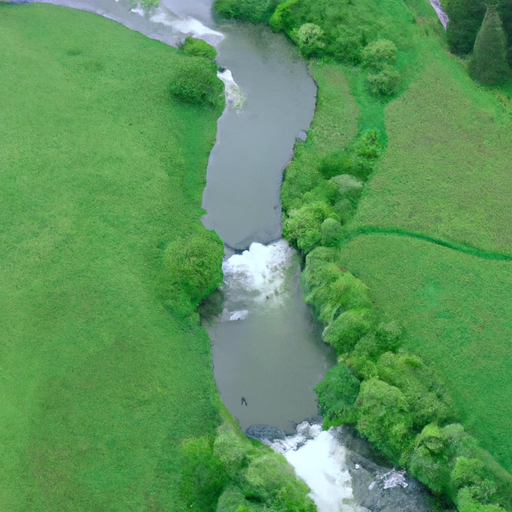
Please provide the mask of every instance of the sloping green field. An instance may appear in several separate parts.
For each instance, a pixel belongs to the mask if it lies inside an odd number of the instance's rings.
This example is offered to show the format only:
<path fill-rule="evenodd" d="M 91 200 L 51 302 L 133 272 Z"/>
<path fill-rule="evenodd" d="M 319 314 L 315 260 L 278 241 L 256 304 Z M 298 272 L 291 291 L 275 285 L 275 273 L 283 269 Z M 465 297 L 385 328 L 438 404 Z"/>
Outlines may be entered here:
<path fill-rule="evenodd" d="M 402 236 L 376 234 L 359 236 L 350 242 L 341 252 L 342 260 L 354 274 L 366 283 L 378 306 L 392 317 L 402 320 L 406 331 L 404 349 L 419 355 L 432 366 L 450 391 L 461 414 L 462 423 L 509 471 L 512 466 L 512 445 L 509 440 L 509 433 L 512 429 L 512 380 L 510 372 L 512 357 L 512 286 L 512 263 L 487 260 L 442 247 L 435 244 Z"/>
<path fill-rule="evenodd" d="M 219 421 L 207 334 L 194 321 L 179 319 L 163 308 L 159 293 L 162 287 L 161 252 L 166 243 L 202 229 L 200 204 L 208 154 L 214 139 L 219 112 L 181 105 L 169 97 L 168 71 L 177 57 L 177 51 L 96 15 L 47 5 L 0 6 L 0 398 L 0 511 L 100 511 L 181 510 L 176 484 L 180 466 L 178 445 L 183 439 L 212 434 Z"/>
<path fill-rule="evenodd" d="M 446 55 L 438 44 L 429 44 L 422 52 L 425 69 L 403 95 L 388 106 L 385 113 L 389 144 L 380 165 L 368 186 L 353 223 L 353 227 L 384 227 L 425 234 L 444 240 L 466 244 L 485 250 L 512 254 L 512 211 L 510 204 L 512 195 L 511 164 L 512 111 L 506 108 L 490 93 L 472 82 L 458 62 Z"/>
<path fill-rule="evenodd" d="M 510 365 L 512 360 L 512 300 L 510 283 L 512 275 L 512 209 L 511 150 L 512 112 L 497 94 L 485 89 L 470 81 L 459 61 L 446 55 L 440 44 L 432 38 L 422 51 L 423 70 L 402 95 L 387 106 L 385 111 L 388 144 L 380 163 L 366 186 L 355 217 L 348 227 L 352 237 L 342 251 L 343 263 L 368 285 L 378 307 L 404 323 L 406 330 L 405 349 L 418 354 L 430 362 L 455 399 L 465 425 L 508 471 L 512 470 L 512 445 L 509 438 L 512 422 Z"/>

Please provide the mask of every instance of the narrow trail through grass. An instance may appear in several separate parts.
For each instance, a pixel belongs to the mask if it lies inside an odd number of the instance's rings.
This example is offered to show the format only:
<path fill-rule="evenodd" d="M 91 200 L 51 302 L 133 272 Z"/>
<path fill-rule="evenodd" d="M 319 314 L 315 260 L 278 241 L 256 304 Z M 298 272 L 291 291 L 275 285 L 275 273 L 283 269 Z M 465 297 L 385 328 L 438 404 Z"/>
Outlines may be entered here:
<path fill-rule="evenodd" d="M 512 261 L 512 255 L 507 254 L 494 251 L 490 251 L 478 248 L 469 244 L 449 241 L 433 237 L 422 233 L 418 233 L 396 228 L 360 227 L 348 233 L 344 240 L 347 244 L 355 238 L 362 235 L 390 235 L 413 238 L 421 240 L 460 252 L 480 258 L 496 261 Z"/>

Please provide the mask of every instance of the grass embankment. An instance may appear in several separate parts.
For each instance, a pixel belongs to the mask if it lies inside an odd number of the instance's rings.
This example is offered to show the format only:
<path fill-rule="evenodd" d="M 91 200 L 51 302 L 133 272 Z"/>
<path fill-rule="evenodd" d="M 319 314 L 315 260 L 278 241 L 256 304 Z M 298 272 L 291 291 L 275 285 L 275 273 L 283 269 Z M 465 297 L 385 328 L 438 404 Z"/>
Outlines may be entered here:
<path fill-rule="evenodd" d="M 1 484 L 1 509 L 6 511 L 45 510 L 140 510 L 172 502 L 178 510 L 179 443 L 184 439 L 213 433 L 218 423 L 218 408 L 210 360 L 209 341 L 203 329 L 164 310 L 160 300 L 162 247 L 171 240 L 200 230 L 200 202 L 208 154 L 214 140 L 218 111 L 192 108 L 170 100 L 168 71 L 177 57 L 176 51 L 112 22 L 87 13 L 45 5 L 14 6 L 0 5 L 1 160 L 1 293 L 0 301 L 2 418 L 0 422 Z"/>
<path fill-rule="evenodd" d="M 143 511 L 215 510 L 220 493 L 229 485 L 223 511 L 245 506 L 247 494 L 267 510 L 311 510 L 311 502 L 305 499 L 306 489 L 289 471 L 283 458 L 250 443 L 228 421 L 216 432 L 224 416 L 213 379 L 209 340 L 193 310 L 202 296 L 221 282 L 222 245 L 199 223 L 208 154 L 214 141 L 222 99 L 211 109 L 173 99 L 169 82 L 173 69 L 189 67 L 194 74 L 199 69 L 210 94 L 223 87 L 215 82 L 215 67 L 96 15 L 49 5 L 0 5 L 0 10 L 0 88 L 3 92 L 0 113 L 0 246 L 0 361 L 0 510 L 7 512 L 46 511 Z"/>
<path fill-rule="evenodd" d="M 487 91 L 472 83 L 458 63 L 433 46 L 430 54 L 425 54 L 425 71 L 403 96 L 388 106 L 386 112 L 389 143 L 380 165 L 371 180 L 350 228 L 370 231 L 374 228 L 394 229 L 405 237 L 372 235 L 353 240 L 342 253 L 354 270 L 372 289 L 378 306 L 389 311 L 396 308 L 407 329 L 406 346 L 436 364 L 441 379 L 446 382 L 455 399 L 466 426 L 508 470 L 512 470 L 512 448 L 507 433 L 511 426 L 512 413 L 506 397 L 512 392 L 512 381 L 504 374 L 512 354 L 509 346 L 512 333 L 508 287 L 511 263 L 488 261 L 512 256 L 510 199 L 512 191 L 509 175 L 510 149 L 506 142 L 512 132 L 511 111 L 506 109 Z M 407 232 L 429 236 L 454 245 L 455 250 L 442 249 L 407 237 Z M 367 261 L 365 272 L 356 260 Z M 397 267 L 391 271 L 391 260 Z M 478 257 L 468 257 L 465 251 Z M 396 259 L 399 249 L 402 257 Z"/>
<path fill-rule="evenodd" d="M 356 139 L 344 149 L 334 139 L 311 137 L 298 151 L 285 176 L 282 197 L 286 213 L 285 236 L 308 255 L 304 277 L 306 300 L 314 306 L 318 317 L 328 325 L 323 338 L 335 346 L 345 361 L 334 369 L 319 388 L 319 399 L 330 422 L 345 421 L 356 423 L 360 431 L 438 492 L 453 499 L 461 511 L 498 510 L 491 503 L 512 507 L 512 479 L 454 423 L 459 420 L 506 469 L 512 469 L 511 446 L 507 435 L 512 411 L 505 403 L 512 389 L 507 373 L 511 332 L 509 280 L 512 251 L 508 203 L 512 192 L 506 166 L 510 160 L 507 143 L 512 127 L 509 101 L 503 93 L 492 93 L 471 82 L 460 63 L 446 54 L 439 40 L 440 25 L 427 1 L 393 2 L 363 2 L 335 7 L 322 2 L 282 2 L 269 19 L 270 25 L 287 33 L 306 57 L 326 57 L 344 62 L 351 92 L 360 110 L 358 124 L 360 130 L 376 130 L 385 148 L 372 147 L 372 135 Z M 347 32 L 363 29 L 368 38 L 359 45 L 384 37 L 399 47 L 395 66 L 401 73 L 401 84 L 380 100 L 368 94 L 376 80 L 369 73 L 364 50 L 360 59 L 349 59 Z M 311 131 L 321 133 L 322 125 L 338 107 L 342 94 L 322 105 L 322 86 L 320 82 L 319 108 Z M 399 333 L 390 316 L 406 326 L 401 349 Z M 360 198 L 362 185 L 339 173 L 365 180 L 374 168 Z M 432 367 L 434 375 L 420 361 L 406 353 L 420 355 Z M 347 268 L 369 285 L 370 298 L 362 283 L 347 272 Z M 346 119 L 349 133 L 355 122 L 349 114 Z M 349 112 L 354 100 L 348 97 L 345 112 Z M 388 64 L 381 66 L 392 77 Z M 446 384 L 447 395 L 437 379 Z"/>

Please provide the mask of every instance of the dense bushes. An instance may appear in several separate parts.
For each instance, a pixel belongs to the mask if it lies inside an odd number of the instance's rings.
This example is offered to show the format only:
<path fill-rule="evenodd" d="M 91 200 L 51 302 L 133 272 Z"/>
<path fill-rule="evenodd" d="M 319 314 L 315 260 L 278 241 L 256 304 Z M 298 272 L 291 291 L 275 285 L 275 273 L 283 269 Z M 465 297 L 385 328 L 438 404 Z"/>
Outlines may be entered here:
<path fill-rule="evenodd" d="M 191 56 L 184 54 L 181 59 L 177 60 L 170 73 L 170 90 L 172 95 L 187 103 L 199 105 L 212 106 L 219 106 L 223 100 L 223 95 L 224 87 L 222 82 L 217 76 L 217 68 L 214 62 L 203 57 Z M 196 45 L 186 45 L 186 49 L 194 46 L 194 51 L 198 49 Z"/>
<path fill-rule="evenodd" d="M 259 23 L 268 21 L 273 11 L 277 4 L 277 0 L 215 0 L 214 4 L 214 8 L 217 13 L 224 17 L 238 19 L 254 23 Z"/>
<path fill-rule="evenodd" d="M 369 130 L 356 137 L 345 151 L 336 151 L 328 154 L 318 163 L 318 177 L 316 186 L 304 193 L 301 185 L 286 180 L 282 190 L 292 199 L 298 199 L 297 203 L 303 206 L 289 210 L 287 217 L 284 221 L 283 231 L 285 238 L 306 255 L 317 246 L 337 246 L 341 241 L 343 234 L 342 226 L 351 218 L 363 189 L 363 183 L 371 173 L 376 161 L 382 150 L 375 130 Z M 284 205 L 286 209 L 288 201 Z"/>
<path fill-rule="evenodd" d="M 325 417 L 324 427 L 350 422 L 367 438 L 396 464 L 408 467 L 412 474 L 438 494 L 448 497 L 459 506 L 459 510 L 474 511 L 504 510 L 492 504 L 497 502 L 508 507 L 512 489 L 512 479 L 464 430 L 458 422 L 451 399 L 429 368 L 419 358 L 400 351 L 401 331 L 394 321 L 378 319 L 365 286 L 341 266 L 335 248 L 317 247 L 308 254 L 303 275 L 305 300 L 312 305 L 317 317 L 327 324 L 323 334 L 324 340 L 333 346 L 343 361 L 328 372 L 325 378 L 316 388 L 321 409 Z"/>
<path fill-rule="evenodd" d="M 182 465 L 180 493 L 189 508 L 203 512 L 237 512 L 263 510 L 270 512 L 314 512 L 316 509 L 312 501 L 307 495 L 309 490 L 305 484 L 296 477 L 293 469 L 284 458 L 261 444 L 253 444 L 227 422 L 219 427 L 214 441 L 204 438 L 184 443 L 181 451 Z"/>
<path fill-rule="evenodd" d="M 255 22 L 269 21 L 270 27 L 276 31 L 283 31 L 298 47 L 302 55 L 307 58 L 317 58 L 328 57 L 352 65 L 358 65 L 362 61 L 368 70 L 368 88 L 371 94 L 378 96 L 389 97 L 397 92 L 401 76 L 395 68 L 397 57 L 397 48 L 393 42 L 379 39 L 383 23 L 375 16 L 374 7 L 370 2 L 331 2 L 327 0 L 318 0 L 314 2 L 306 2 L 295 0 L 276 1 L 272 0 L 216 0 L 214 7 L 217 13 L 221 16 Z M 390 16 L 388 10 L 383 8 L 381 14 Z"/>
<path fill-rule="evenodd" d="M 189 300 L 189 304 L 174 305 L 181 311 L 196 307 L 202 299 L 212 292 L 222 284 L 223 276 L 221 267 L 224 251 L 222 243 L 216 234 L 211 231 L 203 231 L 199 234 L 192 235 L 188 238 L 175 240 L 167 246 L 164 255 L 164 266 L 169 298 L 170 301 L 184 293 Z"/>
<path fill-rule="evenodd" d="M 197 39 L 188 35 L 180 47 L 181 51 L 188 55 L 198 57 L 203 57 L 210 60 L 214 61 L 217 55 L 215 48 L 205 41 L 201 39 Z"/>

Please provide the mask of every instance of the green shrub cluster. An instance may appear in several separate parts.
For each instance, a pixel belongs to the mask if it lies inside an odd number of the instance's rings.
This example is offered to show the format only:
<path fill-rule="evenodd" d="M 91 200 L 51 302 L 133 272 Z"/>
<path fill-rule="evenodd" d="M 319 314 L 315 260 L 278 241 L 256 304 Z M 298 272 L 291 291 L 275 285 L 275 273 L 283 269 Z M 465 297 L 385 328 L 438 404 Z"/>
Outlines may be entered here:
<path fill-rule="evenodd" d="M 319 179 L 316 186 L 304 194 L 298 186 L 296 190 L 289 189 L 295 185 L 289 181 L 285 182 L 286 192 L 291 197 L 300 198 L 300 207 L 291 209 L 287 214 L 283 227 L 284 237 L 298 249 L 306 254 L 319 246 L 333 247 L 338 245 L 344 236 L 342 226 L 351 218 L 363 189 L 363 183 L 373 171 L 374 164 L 381 153 L 381 146 L 377 139 L 377 133 L 373 130 L 369 130 L 357 137 L 345 151 L 338 151 L 327 154 L 318 164 L 318 173 Z"/>
<path fill-rule="evenodd" d="M 365 285 L 340 265 L 336 249 L 318 247 L 308 254 L 303 275 L 304 298 L 311 305 L 318 319 L 326 324 L 322 338 L 336 349 L 341 362 L 329 371 L 323 381 L 316 387 L 320 407 L 325 417 L 324 427 L 346 423 L 354 424 L 360 432 L 395 463 L 404 466 L 435 493 L 449 498 L 456 503 L 462 512 L 504 510 L 492 503 L 510 505 L 506 500 L 512 489 L 512 479 L 477 443 L 458 423 L 451 398 L 428 367 L 418 358 L 400 350 L 402 331 L 395 322 L 378 318 Z"/>
<path fill-rule="evenodd" d="M 191 309 L 195 309 L 203 299 L 219 287 L 222 283 L 223 278 L 222 267 L 222 262 L 224 254 L 224 249 L 221 241 L 214 231 L 201 230 L 198 234 L 194 234 L 186 238 L 179 238 L 168 245 L 164 253 L 164 267 L 166 282 L 166 294 L 173 307 L 178 311 L 185 312 Z M 186 297 L 187 304 L 174 304 L 177 297 Z"/>
<path fill-rule="evenodd" d="M 380 16 L 376 16 L 374 3 L 369 1 L 355 2 L 332 2 L 328 0 L 317 0 L 313 2 L 294 0 L 277 1 L 269 0 L 215 0 L 214 9 L 221 16 L 255 22 L 268 22 L 273 31 L 282 31 L 297 45 L 302 55 L 307 58 L 333 58 L 338 61 L 353 65 L 364 64 L 368 67 L 368 87 L 371 93 L 377 96 L 392 96 L 397 92 L 400 81 L 400 75 L 395 67 L 397 56 L 396 46 L 390 41 L 379 39 L 385 25 L 380 18 L 385 18 L 389 25 L 385 28 L 389 29 L 393 22 L 393 13 L 384 7 L 378 7 Z M 387 32 L 395 32 L 392 28 Z M 382 56 L 379 50 L 384 50 Z"/>
<path fill-rule="evenodd" d="M 254 23 L 260 23 L 267 22 L 272 14 L 277 4 L 277 0 L 215 0 L 214 5 L 214 9 L 221 17 L 237 19 Z"/>
<path fill-rule="evenodd" d="M 271 512 L 313 512 L 317 509 L 311 499 L 307 496 L 309 489 L 295 474 L 293 469 L 282 456 L 259 443 L 253 443 L 243 436 L 230 423 L 224 423 L 218 428 L 215 440 L 203 438 L 184 443 L 181 450 L 182 464 L 180 494 L 189 508 L 203 512 L 241 512 L 264 511 Z"/>
<path fill-rule="evenodd" d="M 184 53 L 181 58 L 176 61 L 170 72 L 170 90 L 172 95 L 184 102 L 202 106 L 217 106 L 222 103 L 224 88 L 222 81 L 217 76 L 217 67 L 214 62 L 202 56 L 188 55 Z M 189 44 L 185 47 L 192 52 L 201 50 L 200 46 L 195 43 Z M 206 51 L 203 47 L 202 51 Z"/>
<path fill-rule="evenodd" d="M 217 55 L 217 52 L 214 47 L 202 39 L 198 39 L 188 35 L 180 46 L 180 50 L 186 54 L 192 56 L 205 58 L 214 61 Z"/>

